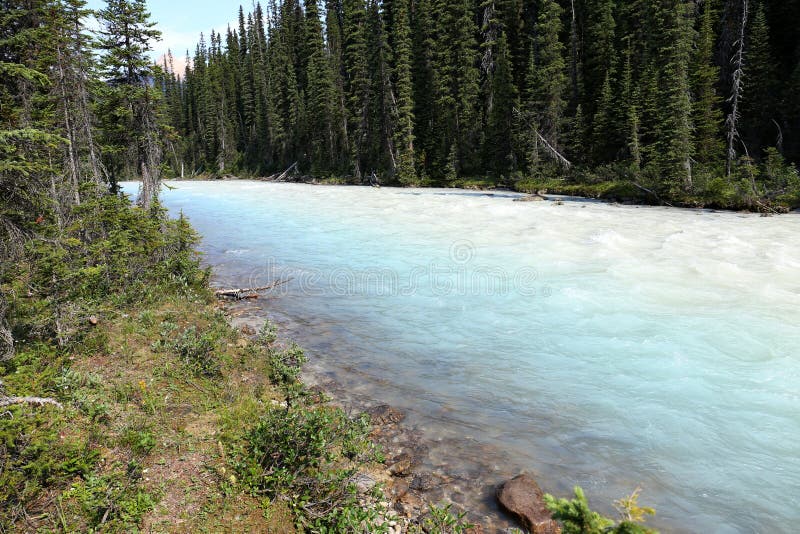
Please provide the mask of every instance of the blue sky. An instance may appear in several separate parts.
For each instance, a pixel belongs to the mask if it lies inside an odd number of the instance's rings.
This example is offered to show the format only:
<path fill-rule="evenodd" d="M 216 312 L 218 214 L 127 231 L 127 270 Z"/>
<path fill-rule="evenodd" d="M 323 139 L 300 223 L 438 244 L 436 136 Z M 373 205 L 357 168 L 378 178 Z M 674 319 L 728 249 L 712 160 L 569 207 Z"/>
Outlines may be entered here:
<path fill-rule="evenodd" d="M 239 5 L 244 3 L 246 12 L 250 1 L 190 0 L 148 0 L 147 4 L 153 21 L 158 23 L 157 27 L 162 33 L 162 41 L 153 44 L 153 56 L 156 60 L 170 49 L 177 60 L 183 58 L 187 49 L 192 53 L 202 31 L 207 37 L 211 29 L 224 32 L 229 23 L 236 29 Z M 99 9 L 105 6 L 105 0 L 88 0 L 88 7 L 92 9 Z"/>

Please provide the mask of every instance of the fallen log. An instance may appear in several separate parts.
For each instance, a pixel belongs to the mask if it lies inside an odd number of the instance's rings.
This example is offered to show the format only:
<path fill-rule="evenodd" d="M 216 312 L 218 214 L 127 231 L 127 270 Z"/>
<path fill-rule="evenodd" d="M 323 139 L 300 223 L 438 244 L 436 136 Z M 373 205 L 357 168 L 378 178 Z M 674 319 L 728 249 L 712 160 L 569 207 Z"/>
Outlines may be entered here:
<path fill-rule="evenodd" d="M 293 279 L 290 278 L 282 280 L 276 281 L 269 285 L 265 286 L 250 288 L 221 289 L 215 291 L 215 296 L 219 298 L 230 297 L 237 300 L 248 299 L 257 299 L 259 295 L 258 292 L 267 291 L 279 286 L 287 283 Z"/>
<path fill-rule="evenodd" d="M 298 163 L 297 160 L 274 180 L 280 182 L 285 181 L 286 177 L 294 170 L 296 171 Z"/>

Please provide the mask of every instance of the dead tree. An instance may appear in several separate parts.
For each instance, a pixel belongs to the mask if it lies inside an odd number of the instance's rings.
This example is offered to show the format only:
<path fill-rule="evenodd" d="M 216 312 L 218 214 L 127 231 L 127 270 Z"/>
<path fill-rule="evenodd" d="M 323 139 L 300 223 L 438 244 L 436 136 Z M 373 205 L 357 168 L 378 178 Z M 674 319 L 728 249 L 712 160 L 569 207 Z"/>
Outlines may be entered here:
<path fill-rule="evenodd" d="M 748 13 L 748 0 L 742 0 L 742 9 L 740 29 L 737 41 L 735 42 L 736 50 L 732 59 L 734 70 L 732 76 L 732 88 L 729 100 L 731 104 L 731 110 L 726 120 L 727 132 L 727 152 L 726 169 L 727 177 L 731 176 L 733 164 L 736 157 L 735 143 L 740 139 L 738 128 L 738 124 L 740 117 L 740 113 L 739 106 L 744 87 L 743 80 L 745 36 Z"/>
<path fill-rule="evenodd" d="M 525 122 L 528 127 L 531 128 L 534 134 L 534 141 L 536 150 L 538 154 L 538 150 L 539 142 L 542 145 L 546 153 L 560 165 L 567 169 L 571 168 L 572 163 L 553 146 L 545 137 L 541 135 L 538 129 L 535 125 L 531 125 L 530 123 L 520 110 L 514 107 L 513 111 L 516 116 L 524 122 Z"/>

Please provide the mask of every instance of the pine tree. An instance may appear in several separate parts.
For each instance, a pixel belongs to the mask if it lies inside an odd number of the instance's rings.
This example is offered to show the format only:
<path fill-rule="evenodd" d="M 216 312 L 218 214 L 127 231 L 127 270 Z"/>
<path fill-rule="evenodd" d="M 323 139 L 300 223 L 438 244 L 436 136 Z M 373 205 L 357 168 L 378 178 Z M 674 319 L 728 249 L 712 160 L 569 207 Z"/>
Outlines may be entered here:
<path fill-rule="evenodd" d="M 614 8 L 615 2 L 611 0 L 587 0 L 585 5 L 586 17 L 584 38 L 585 46 L 583 47 L 585 56 L 582 71 L 582 80 L 588 100 L 583 103 L 587 112 L 594 114 L 600 112 L 602 117 L 610 114 L 610 109 L 600 110 L 594 107 L 594 98 L 605 91 L 610 81 L 609 76 L 614 67 L 616 60 L 615 40 L 616 22 L 614 15 Z"/>
<path fill-rule="evenodd" d="M 161 148 L 157 108 L 159 104 L 157 92 L 150 87 L 153 70 L 147 54 L 151 49 L 151 41 L 160 38 L 160 32 L 154 29 L 155 23 L 150 21 L 144 0 L 109 0 L 106 8 L 97 12 L 102 28 L 99 33 L 99 47 L 103 52 L 100 58 L 100 74 L 107 83 L 100 97 L 100 113 L 107 157 L 106 167 L 112 171 L 112 185 L 116 185 L 121 173 L 125 177 L 139 176 L 142 180 L 139 201 L 143 208 L 148 209 L 157 196 L 160 178 Z"/>
<path fill-rule="evenodd" d="M 395 91 L 397 100 L 395 123 L 395 145 L 397 152 L 397 180 L 401 183 L 407 185 L 416 183 L 417 179 L 415 167 L 414 138 L 413 90 L 412 79 L 412 51 L 410 15 L 410 0 L 395 0 L 392 5 L 393 9 L 387 9 L 392 15 L 388 29 L 393 50 L 393 64 Z"/>
<path fill-rule="evenodd" d="M 362 178 L 364 152 L 369 121 L 368 114 L 369 110 L 370 84 L 367 67 L 366 22 L 366 5 L 364 0 L 343 0 L 343 57 L 344 89 L 346 97 L 348 129 L 352 168 L 357 179 Z"/>
<path fill-rule="evenodd" d="M 337 144 L 336 123 L 334 111 L 337 105 L 331 62 L 325 49 L 322 26 L 317 0 L 308 0 L 306 4 L 306 47 L 309 53 L 307 79 L 308 117 L 309 123 L 307 127 L 311 137 L 311 145 L 308 151 L 313 169 L 317 171 L 329 171 L 333 169 L 336 158 Z"/>
<path fill-rule="evenodd" d="M 514 170 L 516 166 L 515 157 L 510 134 L 514 126 L 514 110 L 518 105 L 518 94 L 514 84 L 512 60 L 505 35 L 501 34 L 497 42 L 496 57 L 496 69 L 493 74 L 491 87 L 492 101 L 487 128 L 485 151 L 490 169 L 499 175 L 510 170 Z"/>
<path fill-rule="evenodd" d="M 560 145 L 563 116 L 566 105 L 565 95 L 567 90 L 566 66 L 564 56 L 564 47 L 559 39 L 562 29 L 561 19 L 562 11 L 556 0 L 543 0 L 535 28 L 534 52 L 531 56 L 526 79 L 526 112 L 532 117 L 533 127 L 557 149 Z"/>
<path fill-rule="evenodd" d="M 769 40 L 769 29 L 763 2 L 759 2 L 755 5 L 746 40 L 744 61 L 745 65 L 744 71 L 745 89 L 742 104 L 742 136 L 750 155 L 758 157 L 765 146 L 774 146 L 779 133 L 773 122 L 777 117 L 776 110 L 778 99 L 777 69 Z"/>
<path fill-rule="evenodd" d="M 663 8 L 658 14 L 664 22 L 663 31 L 656 37 L 663 63 L 662 68 L 664 75 L 660 80 L 658 99 L 658 108 L 654 133 L 655 141 L 655 157 L 663 182 L 662 187 L 673 194 L 690 191 L 692 187 L 692 134 L 690 90 L 689 83 L 689 67 L 693 38 L 691 3 L 681 0 L 677 6 Z"/>
<path fill-rule="evenodd" d="M 695 157 L 701 163 L 711 163 L 722 158 L 724 151 L 721 135 L 722 129 L 722 119 L 721 98 L 717 93 L 716 85 L 719 81 L 720 71 L 714 63 L 714 49 L 716 38 L 713 25 L 716 15 L 715 0 L 705 0 L 702 5 L 701 21 L 691 65 L 692 77 L 693 112 Z"/>

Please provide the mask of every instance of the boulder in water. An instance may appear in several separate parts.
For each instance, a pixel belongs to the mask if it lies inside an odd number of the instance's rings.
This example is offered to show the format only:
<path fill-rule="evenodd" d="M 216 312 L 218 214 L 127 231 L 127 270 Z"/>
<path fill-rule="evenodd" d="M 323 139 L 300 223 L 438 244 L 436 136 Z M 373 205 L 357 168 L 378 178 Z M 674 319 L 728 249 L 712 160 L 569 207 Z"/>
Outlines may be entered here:
<path fill-rule="evenodd" d="M 543 493 L 533 478 L 525 474 L 521 474 L 504 483 L 497 489 L 496 497 L 502 508 L 517 518 L 524 528 L 535 534 L 560 534 L 560 528 L 557 522 L 551 518 L 551 514 L 544 504 Z"/>

